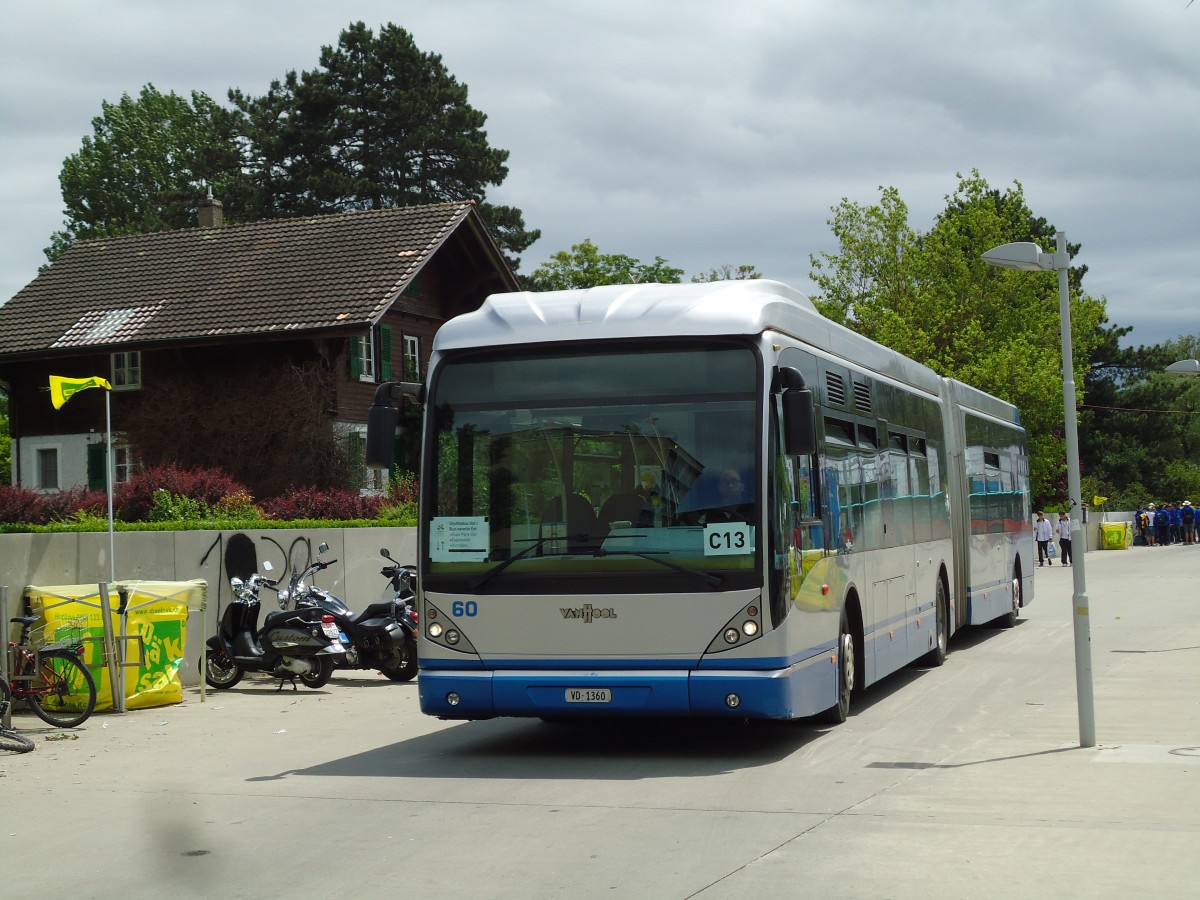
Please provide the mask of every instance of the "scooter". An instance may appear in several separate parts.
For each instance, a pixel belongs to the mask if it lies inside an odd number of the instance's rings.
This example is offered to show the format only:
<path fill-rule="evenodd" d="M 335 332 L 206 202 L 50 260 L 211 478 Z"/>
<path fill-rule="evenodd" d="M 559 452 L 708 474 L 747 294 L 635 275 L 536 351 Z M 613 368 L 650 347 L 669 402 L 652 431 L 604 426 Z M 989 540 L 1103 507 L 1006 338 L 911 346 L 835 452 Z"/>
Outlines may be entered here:
<path fill-rule="evenodd" d="M 416 635 L 416 611 L 407 609 L 403 600 L 375 602 L 357 614 L 339 597 L 313 584 L 307 579 L 338 561 L 334 559 L 325 561 L 321 557 L 330 549 L 326 543 L 320 543 L 316 560 L 302 572 L 293 575 L 288 588 L 280 593 L 280 606 L 315 607 L 331 615 L 346 644 L 346 655 L 334 664 L 340 667 L 377 670 L 393 681 L 409 681 L 417 674 Z"/>
<path fill-rule="evenodd" d="M 207 639 L 205 680 L 208 685 L 220 689 L 230 688 L 238 683 L 246 672 L 265 672 L 280 678 L 279 691 L 286 681 L 290 681 L 294 690 L 297 676 L 307 687 L 314 689 L 324 686 L 332 675 L 335 660 L 346 655 L 339 629 L 331 615 L 315 607 L 288 609 L 268 613 L 262 628 L 257 628 L 260 607 L 259 590 L 263 584 L 274 587 L 277 583 L 256 572 L 245 580 L 234 576 L 230 581 L 234 596 L 223 612 L 217 634 Z M 272 565 L 267 561 L 263 567 L 269 572 Z"/>

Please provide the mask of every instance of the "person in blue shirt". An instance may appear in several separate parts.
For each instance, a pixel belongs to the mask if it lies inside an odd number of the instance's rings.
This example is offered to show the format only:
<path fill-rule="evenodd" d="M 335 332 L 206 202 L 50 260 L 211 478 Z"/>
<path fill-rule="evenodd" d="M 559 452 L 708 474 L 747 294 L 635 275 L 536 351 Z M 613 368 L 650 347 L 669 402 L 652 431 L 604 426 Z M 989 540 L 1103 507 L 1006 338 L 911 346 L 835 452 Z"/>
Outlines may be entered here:
<path fill-rule="evenodd" d="M 1180 510 L 1181 514 L 1182 528 L 1182 538 L 1185 545 L 1191 545 L 1195 543 L 1196 517 L 1196 511 L 1189 500 L 1184 500 Z"/>
<path fill-rule="evenodd" d="M 1181 504 L 1177 502 L 1171 504 L 1168 511 L 1169 517 L 1169 543 L 1173 545 L 1181 543 L 1181 529 L 1182 525 Z"/>
<path fill-rule="evenodd" d="M 1167 546 L 1169 538 L 1169 528 L 1170 516 L 1164 504 L 1155 509 L 1154 516 L 1155 534 L 1158 546 Z M 1151 508 L 1155 507 L 1152 503 Z"/>

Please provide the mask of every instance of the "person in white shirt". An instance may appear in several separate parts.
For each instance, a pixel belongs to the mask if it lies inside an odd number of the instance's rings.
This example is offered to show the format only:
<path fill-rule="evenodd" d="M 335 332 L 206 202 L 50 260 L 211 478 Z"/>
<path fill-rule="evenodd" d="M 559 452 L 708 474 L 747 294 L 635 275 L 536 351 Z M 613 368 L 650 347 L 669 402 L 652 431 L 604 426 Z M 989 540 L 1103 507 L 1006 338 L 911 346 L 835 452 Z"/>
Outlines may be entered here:
<path fill-rule="evenodd" d="M 1065 512 L 1060 512 L 1056 528 L 1060 550 L 1060 564 L 1064 566 L 1070 566 L 1072 561 L 1072 543 L 1071 522 Z"/>
<path fill-rule="evenodd" d="M 1039 511 L 1036 515 L 1036 519 L 1034 527 L 1034 535 L 1038 549 L 1038 563 L 1040 568 L 1044 563 L 1052 564 L 1053 560 L 1049 555 L 1049 542 L 1053 539 L 1054 531 L 1050 522 L 1045 517 L 1043 512 Z"/>

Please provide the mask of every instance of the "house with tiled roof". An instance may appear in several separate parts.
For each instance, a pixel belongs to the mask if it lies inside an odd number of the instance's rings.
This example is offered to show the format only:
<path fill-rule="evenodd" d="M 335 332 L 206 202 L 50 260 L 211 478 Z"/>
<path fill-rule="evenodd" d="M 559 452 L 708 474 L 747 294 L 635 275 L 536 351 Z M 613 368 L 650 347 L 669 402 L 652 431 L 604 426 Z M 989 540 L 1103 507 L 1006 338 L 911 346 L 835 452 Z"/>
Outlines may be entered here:
<path fill-rule="evenodd" d="M 109 381 L 114 440 L 113 471 L 119 483 L 137 462 L 136 449 L 121 442 L 122 413 L 156 379 L 190 377 L 202 380 L 254 357 L 258 373 L 277 367 L 315 366 L 328 373 L 325 409 L 331 427 L 352 446 L 361 441 L 370 400 L 380 380 L 421 380 L 436 329 L 448 318 L 478 308 L 489 293 L 518 289 L 513 271 L 470 201 L 224 225 L 219 200 L 201 203 L 201 227 L 78 242 L 0 308 L 0 380 L 8 384 L 13 483 L 45 491 L 104 486 L 105 392 L 82 391 L 59 411 L 53 408 L 48 390 L 49 376 L 104 377 Z M 205 440 L 203 423 L 198 423 L 195 440 Z M 270 447 L 271 434 L 262 434 L 262 447 Z"/>

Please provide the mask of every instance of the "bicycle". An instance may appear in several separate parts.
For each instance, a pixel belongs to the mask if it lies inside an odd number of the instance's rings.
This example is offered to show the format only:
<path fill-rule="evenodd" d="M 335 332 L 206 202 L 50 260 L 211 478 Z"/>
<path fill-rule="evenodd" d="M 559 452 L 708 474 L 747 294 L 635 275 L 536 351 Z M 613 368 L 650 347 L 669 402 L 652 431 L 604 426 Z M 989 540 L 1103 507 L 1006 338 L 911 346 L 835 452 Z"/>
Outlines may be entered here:
<path fill-rule="evenodd" d="M 64 623 L 58 627 L 53 640 L 38 645 L 36 632 L 42 630 L 31 627 L 39 620 L 33 616 L 19 616 L 10 620 L 21 625 L 19 642 L 9 641 L 11 694 L 15 698 L 24 699 L 35 714 L 48 724 L 62 728 L 76 727 L 84 722 L 95 709 L 97 691 L 94 679 L 82 661 L 83 643 L 77 632 L 81 620 Z"/>
<path fill-rule="evenodd" d="M 0 749 L 20 753 L 30 752 L 36 748 L 35 743 L 14 730 L 3 726 L 3 721 L 8 712 L 11 702 L 11 691 L 7 681 L 0 677 Z"/>

